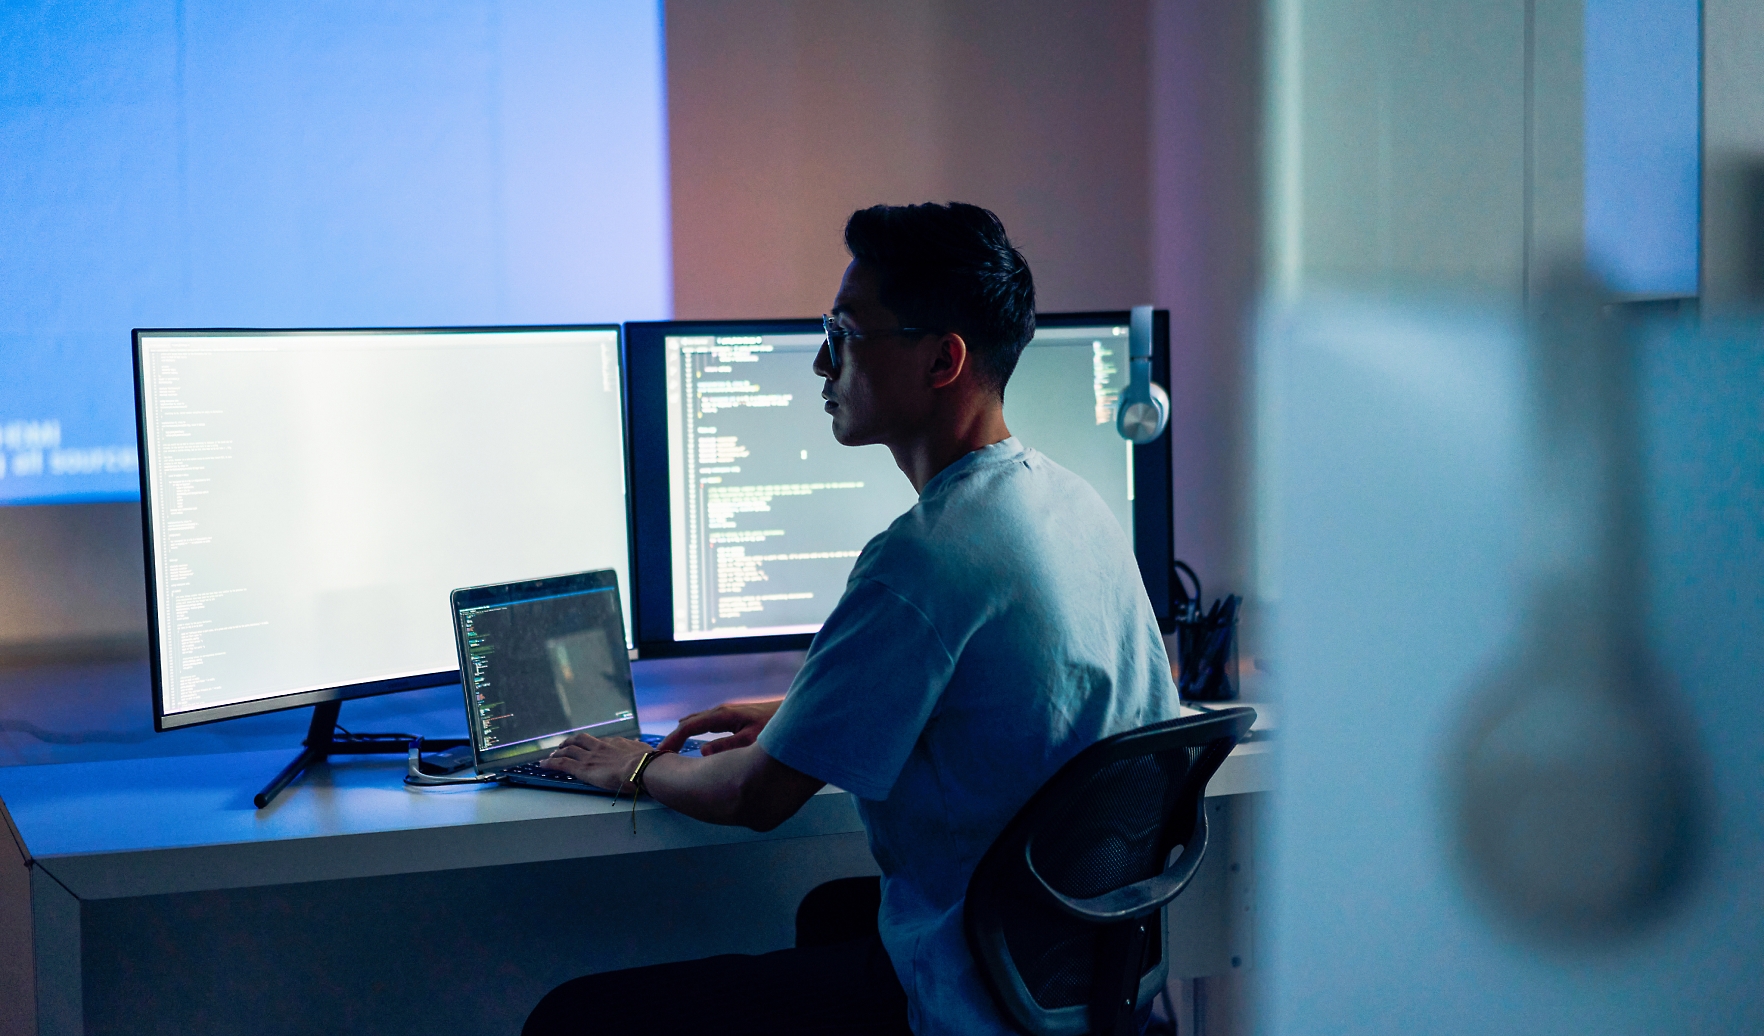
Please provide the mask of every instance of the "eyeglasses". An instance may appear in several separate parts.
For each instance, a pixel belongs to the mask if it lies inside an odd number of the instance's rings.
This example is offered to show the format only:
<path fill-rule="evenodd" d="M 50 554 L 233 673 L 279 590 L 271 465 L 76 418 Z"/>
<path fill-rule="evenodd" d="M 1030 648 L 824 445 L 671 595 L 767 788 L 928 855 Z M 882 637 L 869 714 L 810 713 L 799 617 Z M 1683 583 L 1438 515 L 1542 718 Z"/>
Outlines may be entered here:
<path fill-rule="evenodd" d="M 829 368 L 832 373 L 837 374 L 841 361 L 841 351 L 845 342 L 854 339 L 882 338 L 892 336 L 920 336 L 938 333 L 934 330 L 925 328 L 902 327 L 886 330 L 861 333 L 851 331 L 838 326 L 833 317 L 823 314 L 822 321 L 829 357 Z"/>

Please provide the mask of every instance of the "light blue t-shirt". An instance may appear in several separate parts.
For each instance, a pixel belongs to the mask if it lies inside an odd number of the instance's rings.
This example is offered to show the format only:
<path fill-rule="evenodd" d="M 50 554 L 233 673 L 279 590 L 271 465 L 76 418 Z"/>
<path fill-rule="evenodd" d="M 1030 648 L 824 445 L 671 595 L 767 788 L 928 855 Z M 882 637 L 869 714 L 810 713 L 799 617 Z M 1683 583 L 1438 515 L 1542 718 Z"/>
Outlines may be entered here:
<path fill-rule="evenodd" d="M 1127 538 L 1110 510 L 1086 481 L 1011 438 L 960 458 L 926 484 L 916 505 L 866 546 L 855 565 L 844 595 L 811 646 L 801 672 L 758 741 L 775 760 L 854 793 L 884 882 L 880 932 L 909 999 L 911 1028 L 919 1035 L 1009 1032 L 976 971 L 963 931 L 964 890 L 980 858 L 1017 810 L 1066 760 L 1102 737 L 1178 715 L 1178 701 L 1163 644 Z"/>

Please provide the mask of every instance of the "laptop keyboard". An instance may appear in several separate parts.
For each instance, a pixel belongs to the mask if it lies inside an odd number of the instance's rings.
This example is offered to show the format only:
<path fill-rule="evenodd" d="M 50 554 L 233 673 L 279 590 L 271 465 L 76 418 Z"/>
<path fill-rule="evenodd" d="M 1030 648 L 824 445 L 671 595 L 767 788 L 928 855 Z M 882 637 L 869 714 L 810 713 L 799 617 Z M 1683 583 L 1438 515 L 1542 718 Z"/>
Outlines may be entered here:
<path fill-rule="evenodd" d="M 502 768 L 500 772 L 506 775 L 514 775 L 536 777 L 587 786 L 585 782 L 578 781 L 574 776 L 565 771 L 544 768 L 539 762 L 529 762 L 513 766 Z"/>
<path fill-rule="evenodd" d="M 538 760 L 501 768 L 500 772 L 505 775 L 542 778 L 567 784 L 573 784 L 586 788 L 593 788 L 588 783 L 581 781 L 566 771 L 544 768 Z M 682 747 L 682 754 L 696 754 L 704 742 L 696 740 L 687 740 Z M 659 744 L 664 738 L 660 735 L 641 734 L 638 739 L 653 747 Z"/>

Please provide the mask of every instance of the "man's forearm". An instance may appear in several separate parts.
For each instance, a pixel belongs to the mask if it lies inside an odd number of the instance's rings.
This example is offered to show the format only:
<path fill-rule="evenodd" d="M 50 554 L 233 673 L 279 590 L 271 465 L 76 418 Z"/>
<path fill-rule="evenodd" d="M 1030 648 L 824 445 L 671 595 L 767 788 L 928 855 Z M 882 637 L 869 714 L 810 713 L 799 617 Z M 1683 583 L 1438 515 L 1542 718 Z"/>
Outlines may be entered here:
<path fill-rule="evenodd" d="M 745 826 L 760 831 L 770 831 L 792 815 L 825 783 L 774 761 L 756 744 L 700 758 L 665 755 L 652 761 L 644 773 L 644 787 L 659 802 L 679 812 L 710 823 Z"/>

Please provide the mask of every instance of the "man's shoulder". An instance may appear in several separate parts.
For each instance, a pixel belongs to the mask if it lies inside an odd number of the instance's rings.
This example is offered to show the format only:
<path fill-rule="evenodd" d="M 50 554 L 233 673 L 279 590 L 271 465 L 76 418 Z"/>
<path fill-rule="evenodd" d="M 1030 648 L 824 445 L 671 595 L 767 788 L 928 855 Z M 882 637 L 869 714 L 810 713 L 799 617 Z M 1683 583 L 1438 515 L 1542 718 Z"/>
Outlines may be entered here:
<path fill-rule="evenodd" d="M 1048 539 L 1073 546 L 1075 537 L 1088 547 L 1104 547 L 1108 531 L 1120 525 L 1093 484 L 1034 448 L 1025 447 L 1007 463 L 993 464 L 976 470 L 961 491 L 949 494 L 946 516 L 969 528 L 989 527 L 997 534 L 1026 545 L 1033 544 L 1044 554 Z M 1123 542 L 1108 542 L 1105 550 L 1132 549 Z"/>
<path fill-rule="evenodd" d="M 1022 465 L 1023 485 L 1043 487 L 1075 505 L 1093 503 L 1106 507 L 1092 484 L 1082 476 L 1061 465 L 1045 454 L 1028 447 L 1024 452 Z"/>
<path fill-rule="evenodd" d="M 1059 564 L 1075 548 L 1080 553 L 1101 549 L 1132 550 L 1124 543 L 1099 543 L 1094 530 L 1118 525 L 1091 484 L 1033 449 L 1022 449 L 968 467 L 947 483 L 935 487 L 866 547 L 853 574 L 883 583 L 912 600 L 928 592 L 942 597 L 994 592 L 1001 576 Z"/>
<path fill-rule="evenodd" d="M 1006 520 L 1034 521 L 1046 514 L 1049 508 L 1081 507 L 1097 496 L 1088 482 L 1033 448 L 1018 445 L 1010 440 L 1014 448 L 991 455 L 990 448 L 951 474 L 947 482 L 933 483 L 913 510 L 929 524 L 928 531 L 935 532 L 935 521 L 946 514 L 977 515 L 992 513 Z"/>

